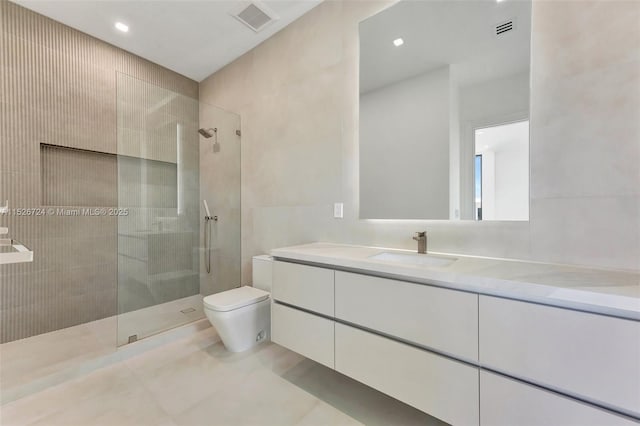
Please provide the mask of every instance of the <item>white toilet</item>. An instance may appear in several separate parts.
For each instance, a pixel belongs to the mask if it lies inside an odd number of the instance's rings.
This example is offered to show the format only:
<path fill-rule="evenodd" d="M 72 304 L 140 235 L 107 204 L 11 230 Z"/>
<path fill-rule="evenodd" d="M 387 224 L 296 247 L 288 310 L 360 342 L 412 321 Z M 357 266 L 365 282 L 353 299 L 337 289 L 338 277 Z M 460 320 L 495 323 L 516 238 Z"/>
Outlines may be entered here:
<path fill-rule="evenodd" d="M 244 286 L 208 296 L 203 299 L 205 314 L 220 336 L 223 343 L 230 352 L 242 352 L 269 338 L 270 334 L 270 302 L 272 259 L 269 255 L 253 256 L 253 287 Z"/>

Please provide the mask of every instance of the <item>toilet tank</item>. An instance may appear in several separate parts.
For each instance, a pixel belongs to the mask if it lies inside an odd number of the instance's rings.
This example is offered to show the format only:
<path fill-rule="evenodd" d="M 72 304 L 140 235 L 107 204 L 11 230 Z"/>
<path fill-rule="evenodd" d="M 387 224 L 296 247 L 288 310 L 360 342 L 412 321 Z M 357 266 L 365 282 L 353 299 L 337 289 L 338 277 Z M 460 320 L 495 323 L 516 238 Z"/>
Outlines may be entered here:
<path fill-rule="evenodd" d="M 268 255 L 259 255 L 253 257 L 252 262 L 253 275 L 252 280 L 253 287 L 266 291 L 270 293 L 272 290 L 272 272 L 273 258 Z"/>

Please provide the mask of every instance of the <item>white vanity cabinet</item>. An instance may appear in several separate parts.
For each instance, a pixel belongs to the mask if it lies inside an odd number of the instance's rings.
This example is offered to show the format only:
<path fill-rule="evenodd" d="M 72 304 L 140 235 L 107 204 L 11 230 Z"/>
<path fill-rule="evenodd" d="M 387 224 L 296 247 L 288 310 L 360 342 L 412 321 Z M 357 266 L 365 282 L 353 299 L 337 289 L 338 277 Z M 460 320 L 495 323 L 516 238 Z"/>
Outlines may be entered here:
<path fill-rule="evenodd" d="M 334 368 L 334 322 L 325 318 L 279 304 L 273 303 L 271 313 L 272 329 L 271 340 L 327 367 Z"/>
<path fill-rule="evenodd" d="M 553 392 L 483 370 L 480 374 L 480 424 L 490 426 L 599 426 L 635 426 L 639 424 L 629 418 Z"/>
<path fill-rule="evenodd" d="M 292 263 L 275 261 L 273 267 L 272 299 L 278 303 L 272 304 L 271 322 L 271 340 L 310 359 L 334 369 L 334 321 L 323 316 L 333 317 L 334 311 L 334 271 L 330 269 Z M 312 311 L 322 315 L 315 315 L 306 311 Z"/>
<path fill-rule="evenodd" d="M 640 417 L 640 321 L 619 318 L 430 285 L 370 275 L 361 270 L 344 271 L 329 264 L 323 267 L 287 262 L 277 259 L 274 265 L 272 320 L 272 340 L 280 344 L 453 425 L 507 426 L 599 426 L 638 425 Z"/>
<path fill-rule="evenodd" d="M 430 286 L 340 271 L 336 271 L 335 280 L 335 318 L 383 333 L 415 344 L 465 360 L 477 362 L 478 356 L 478 295 Z"/>
<path fill-rule="evenodd" d="M 618 410 L 640 416 L 640 322 L 530 303 L 481 295 L 479 307 L 480 334 L 480 364 L 485 367 Z"/>
<path fill-rule="evenodd" d="M 335 369 L 342 373 L 450 424 L 457 425 L 479 425 L 478 401 L 479 397 L 479 371 L 476 367 L 423 350 L 353 327 L 337 323 L 335 330 Z"/>
<path fill-rule="evenodd" d="M 334 271 L 330 269 L 279 261 L 275 261 L 273 267 L 273 282 L 272 295 L 275 300 L 328 316 L 334 316 Z"/>
<path fill-rule="evenodd" d="M 418 345 L 477 361 L 477 294 L 467 293 L 421 285 L 276 260 L 273 271 L 272 340 L 279 344 L 381 391 L 444 421 L 456 425 L 479 425 L 479 371 L 476 366 L 398 341 L 403 340 Z"/>

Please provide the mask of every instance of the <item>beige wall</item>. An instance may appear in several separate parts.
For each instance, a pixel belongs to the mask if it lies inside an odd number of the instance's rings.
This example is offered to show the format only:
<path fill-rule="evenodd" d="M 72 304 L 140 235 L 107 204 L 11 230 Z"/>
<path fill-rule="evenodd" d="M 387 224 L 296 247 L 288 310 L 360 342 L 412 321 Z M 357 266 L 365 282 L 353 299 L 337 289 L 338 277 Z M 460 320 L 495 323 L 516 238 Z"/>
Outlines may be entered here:
<path fill-rule="evenodd" d="M 533 15 L 531 186 L 531 222 L 505 222 L 367 221 L 358 219 L 358 22 L 385 7 L 385 2 L 327 0 L 318 7 L 200 84 L 200 100 L 240 113 L 242 120 L 242 228 L 243 282 L 250 282 L 250 256 L 281 246 L 320 240 L 408 248 L 413 248 L 412 232 L 428 229 L 430 250 L 640 270 L 640 90 L 640 47 L 640 2 L 534 2 Z M 332 202 L 345 202 L 345 219 L 332 219 Z"/>
<path fill-rule="evenodd" d="M 206 296 L 239 286 L 241 269 L 241 247 L 240 243 L 241 231 L 241 137 L 235 133 L 241 128 L 240 116 L 212 105 L 200 103 L 199 115 L 201 126 L 205 128 L 213 127 L 217 129 L 217 135 L 208 139 L 200 138 L 199 158 L 200 164 L 200 200 L 207 200 L 211 215 L 217 216 L 218 220 L 209 222 L 209 226 L 204 230 L 204 208 L 199 203 L 200 213 L 199 218 L 201 229 L 199 234 L 200 248 L 200 294 Z M 205 250 L 204 232 L 208 233 L 209 251 Z M 210 272 L 207 272 L 206 265 L 210 259 Z M 217 146 L 214 150 L 214 142 L 217 138 Z"/>
<path fill-rule="evenodd" d="M 8 199 L 12 208 L 33 208 L 42 206 L 40 143 L 44 143 L 111 153 L 117 153 L 116 74 L 120 72 L 193 98 L 198 97 L 198 85 L 194 81 L 9 2 L 0 0 L 0 199 Z M 116 248 L 116 219 L 107 217 L 0 217 L 0 225 L 9 227 L 11 235 L 36 251 L 34 263 L 0 266 L 0 343 L 73 325 L 115 314 L 116 308 L 117 263 Z M 103 180 L 95 179 L 95 192 L 112 191 L 116 176 L 104 176 Z M 67 170 L 74 171 L 75 163 L 66 165 Z"/>

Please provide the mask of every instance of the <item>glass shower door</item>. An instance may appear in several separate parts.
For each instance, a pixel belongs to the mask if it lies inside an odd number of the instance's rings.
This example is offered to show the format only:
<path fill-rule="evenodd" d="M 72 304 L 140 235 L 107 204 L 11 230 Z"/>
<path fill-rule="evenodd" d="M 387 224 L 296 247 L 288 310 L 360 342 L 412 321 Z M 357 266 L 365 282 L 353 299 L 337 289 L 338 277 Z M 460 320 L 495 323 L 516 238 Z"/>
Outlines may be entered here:
<path fill-rule="evenodd" d="M 118 208 L 115 212 L 118 216 L 118 345 L 123 345 L 171 328 L 202 318 L 203 312 L 200 291 L 200 267 L 199 138 L 198 134 L 199 104 L 196 100 L 120 73 L 117 80 L 118 136 Z"/>

